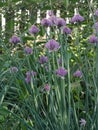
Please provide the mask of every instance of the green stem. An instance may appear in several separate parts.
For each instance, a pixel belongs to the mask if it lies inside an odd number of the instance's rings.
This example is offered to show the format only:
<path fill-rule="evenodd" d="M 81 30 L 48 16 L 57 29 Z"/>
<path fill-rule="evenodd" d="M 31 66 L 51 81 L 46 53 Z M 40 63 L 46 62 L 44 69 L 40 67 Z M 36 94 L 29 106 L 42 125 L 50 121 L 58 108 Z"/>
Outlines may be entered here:
<path fill-rule="evenodd" d="M 71 104 L 71 94 L 70 96 L 71 90 L 71 86 L 70 77 L 70 73 L 69 60 L 69 53 L 67 58 L 68 58 L 67 64 L 68 70 L 68 130 L 69 130 L 70 126 L 70 116 Z"/>

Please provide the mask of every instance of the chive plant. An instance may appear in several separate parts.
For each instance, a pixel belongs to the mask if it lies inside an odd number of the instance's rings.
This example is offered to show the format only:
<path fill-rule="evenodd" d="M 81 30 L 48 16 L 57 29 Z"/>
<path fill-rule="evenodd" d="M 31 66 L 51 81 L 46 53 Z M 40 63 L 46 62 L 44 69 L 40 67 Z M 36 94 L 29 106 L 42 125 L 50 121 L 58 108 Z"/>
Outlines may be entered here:
<path fill-rule="evenodd" d="M 66 24 L 66 20 L 63 18 L 58 18 L 52 13 L 49 18 L 43 18 L 39 29 L 36 25 L 32 25 L 30 29 L 28 29 L 28 34 L 35 38 L 34 39 L 31 44 L 25 43 L 25 45 L 23 44 L 22 35 L 20 36 L 14 35 L 10 38 L 9 43 L 10 47 L 8 49 L 5 44 L 2 40 L 2 52 L 0 60 L 3 63 L 0 63 L 0 116 L 0 129 L 3 130 L 13 129 L 16 130 L 59 130 L 98 130 L 98 120 L 97 122 L 98 114 L 98 67 L 98 57 L 97 59 L 98 51 L 98 38 L 96 22 L 96 17 L 98 17 L 98 12 L 97 10 L 93 16 L 94 28 L 94 35 L 88 36 L 89 40 L 87 38 L 84 46 L 82 32 L 81 28 L 83 23 L 86 19 L 78 13 L 72 17 L 69 25 Z M 45 31 L 44 41 L 38 43 L 41 27 Z M 50 28 L 50 34 L 47 34 L 47 29 Z M 92 13 L 92 9 L 89 4 L 89 8 Z M 68 27 L 71 25 L 71 29 Z M 83 30 L 86 30 L 85 26 Z M 75 27 L 76 32 L 74 32 Z M 78 35 L 76 37 L 75 33 Z"/>

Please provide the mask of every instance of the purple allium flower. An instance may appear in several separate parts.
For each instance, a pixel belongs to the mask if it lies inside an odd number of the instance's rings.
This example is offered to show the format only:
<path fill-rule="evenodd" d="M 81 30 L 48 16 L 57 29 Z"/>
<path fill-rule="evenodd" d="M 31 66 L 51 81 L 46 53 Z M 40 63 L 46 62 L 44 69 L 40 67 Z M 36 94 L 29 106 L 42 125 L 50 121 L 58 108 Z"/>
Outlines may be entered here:
<path fill-rule="evenodd" d="M 94 29 L 98 32 L 98 23 L 97 21 L 94 25 Z"/>
<path fill-rule="evenodd" d="M 98 39 L 95 35 L 91 35 L 89 39 L 89 42 L 92 43 L 98 43 Z"/>
<path fill-rule="evenodd" d="M 76 70 L 78 71 L 74 72 L 73 76 L 76 77 L 82 77 L 82 72 L 80 70 Z"/>
<path fill-rule="evenodd" d="M 50 19 L 44 18 L 44 20 L 43 18 L 41 22 L 42 26 L 47 27 L 53 26 L 52 25 L 52 23 Z"/>
<path fill-rule="evenodd" d="M 62 18 L 57 18 L 55 24 L 56 26 L 61 27 L 66 25 L 66 21 Z"/>
<path fill-rule="evenodd" d="M 33 50 L 32 52 L 32 48 L 28 47 L 24 47 L 26 48 L 24 50 L 26 54 L 32 54 Z"/>
<path fill-rule="evenodd" d="M 45 46 L 50 52 L 55 51 L 57 51 L 60 47 L 59 43 L 57 42 L 53 39 L 52 39 L 48 41 Z"/>
<path fill-rule="evenodd" d="M 29 30 L 29 33 L 35 35 L 40 31 L 38 27 L 34 25 L 33 24 Z"/>
<path fill-rule="evenodd" d="M 11 67 L 10 69 L 10 73 L 14 73 L 18 72 L 18 68 L 14 66 L 15 67 Z"/>
<path fill-rule="evenodd" d="M 26 83 L 29 83 L 31 80 L 31 75 L 32 77 L 36 76 L 36 72 L 32 71 L 31 72 L 29 71 L 27 72 L 26 73 L 26 78 L 25 79 Z"/>
<path fill-rule="evenodd" d="M 48 57 L 46 56 L 40 56 L 39 61 L 40 64 L 43 64 L 48 62 Z"/>
<path fill-rule="evenodd" d="M 60 67 L 60 68 L 56 70 L 56 74 L 61 77 L 63 77 L 67 75 L 68 71 L 62 67 Z"/>
<path fill-rule="evenodd" d="M 71 29 L 65 26 L 63 28 L 63 33 L 66 34 L 71 34 Z"/>
<path fill-rule="evenodd" d="M 80 122 L 79 120 L 81 126 L 85 126 L 86 124 L 86 120 L 81 118 Z"/>
<path fill-rule="evenodd" d="M 50 91 L 50 87 L 47 83 L 44 88 L 46 92 L 47 91 Z"/>
<path fill-rule="evenodd" d="M 48 13 L 49 16 L 53 16 L 54 14 L 52 10 L 49 10 Z"/>
<path fill-rule="evenodd" d="M 14 44 L 16 44 L 20 42 L 21 40 L 19 39 L 21 38 L 15 35 L 14 35 L 10 38 L 10 42 Z"/>
<path fill-rule="evenodd" d="M 71 20 L 72 23 L 75 23 L 84 21 L 84 18 L 79 14 L 77 14 L 73 16 Z"/>
<path fill-rule="evenodd" d="M 98 16 L 98 8 L 95 12 L 95 15 Z"/>
<path fill-rule="evenodd" d="M 53 15 L 49 18 L 51 21 L 53 26 L 54 24 L 55 26 L 56 20 L 57 22 L 57 17 L 54 15 Z"/>

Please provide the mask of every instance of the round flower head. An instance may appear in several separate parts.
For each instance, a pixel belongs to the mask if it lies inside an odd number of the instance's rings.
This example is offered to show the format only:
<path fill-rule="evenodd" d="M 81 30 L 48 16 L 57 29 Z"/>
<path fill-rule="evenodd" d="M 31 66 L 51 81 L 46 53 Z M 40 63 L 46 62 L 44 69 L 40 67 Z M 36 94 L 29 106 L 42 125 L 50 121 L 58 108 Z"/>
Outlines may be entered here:
<path fill-rule="evenodd" d="M 50 52 L 55 51 L 57 51 L 60 47 L 58 42 L 57 42 L 53 39 L 52 39 L 48 41 L 45 46 Z"/>
<path fill-rule="evenodd" d="M 55 26 L 56 20 L 57 22 L 57 17 L 54 15 L 53 15 L 49 18 L 51 21 L 53 26 L 54 24 Z"/>
<path fill-rule="evenodd" d="M 66 21 L 62 18 L 57 18 L 55 24 L 56 26 L 61 27 L 66 25 Z"/>
<path fill-rule="evenodd" d="M 95 35 L 91 35 L 89 39 L 89 42 L 92 43 L 98 43 L 98 39 Z"/>
<path fill-rule="evenodd" d="M 52 10 L 49 10 L 48 13 L 49 16 L 53 16 L 54 14 Z"/>
<path fill-rule="evenodd" d="M 81 118 L 80 122 L 79 120 L 81 126 L 85 126 L 86 124 L 86 120 Z"/>
<path fill-rule="evenodd" d="M 33 50 L 32 52 L 32 48 L 28 47 L 24 47 L 26 48 L 24 50 L 26 54 L 32 54 Z"/>
<path fill-rule="evenodd" d="M 74 72 L 73 76 L 76 77 L 82 77 L 82 72 L 80 70 L 76 70 L 78 71 Z"/>
<path fill-rule="evenodd" d="M 29 30 L 29 33 L 35 35 L 40 31 L 38 27 L 34 25 L 33 24 Z"/>
<path fill-rule="evenodd" d="M 98 16 L 98 8 L 95 12 L 95 16 Z"/>
<path fill-rule="evenodd" d="M 48 57 L 46 56 L 40 56 L 39 61 L 40 64 L 43 64 L 48 62 Z"/>
<path fill-rule="evenodd" d="M 46 91 L 50 91 L 50 87 L 47 83 L 44 88 Z"/>
<path fill-rule="evenodd" d="M 75 23 L 84 21 L 84 18 L 79 14 L 77 14 L 73 16 L 71 20 L 72 23 Z"/>
<path fill-rule="evenodd" d="M 44 18 L 44 20 L 43 18 L 41 22 L 42 26 L 47 27 L 53 26 L 52 25 L 52 23 L 50 19 Z"/>
<path fill-rule="evenodd" d="M 98 23 L 97 21 L 94 25 L 94 29 L 98 32 Z"/>
<path fill-rule="evenodd" d="M 11 67 L 10 69 L 10 73 L 14 73 L 18 72 L 18 68 L 14 66 L 15 67 Z"/>
<path fill-rule="evenodd" d="M 71 29 L 65 26 L 63 28 L 63 33 L 66 34 L 71 34 Z"/>
<path fill-rule="evenodd" d="M 25 79 L 26 83 L 30 83 L 31 79 L 31 75 L 32 77 L 36 76 L 36 72 L 32 71 L 31 72 L 29 71 L 27 72 L 26 73 L 26 78 Z"/>
<path fill-rule="evenodd" d="M 16 44 L 20 42 L 21 40 L 19 39 L 21 38 L 15 35 L 14 35 L 10 38 L 10 42 L 14 44 Z"/>
<path fill-rule="evenodd" d="M 68 71 L 62 67 L 58 68 L 56 71 L 56 75 L 61 76 L 59 77 L 63 77 L 67 75 Z"/>

